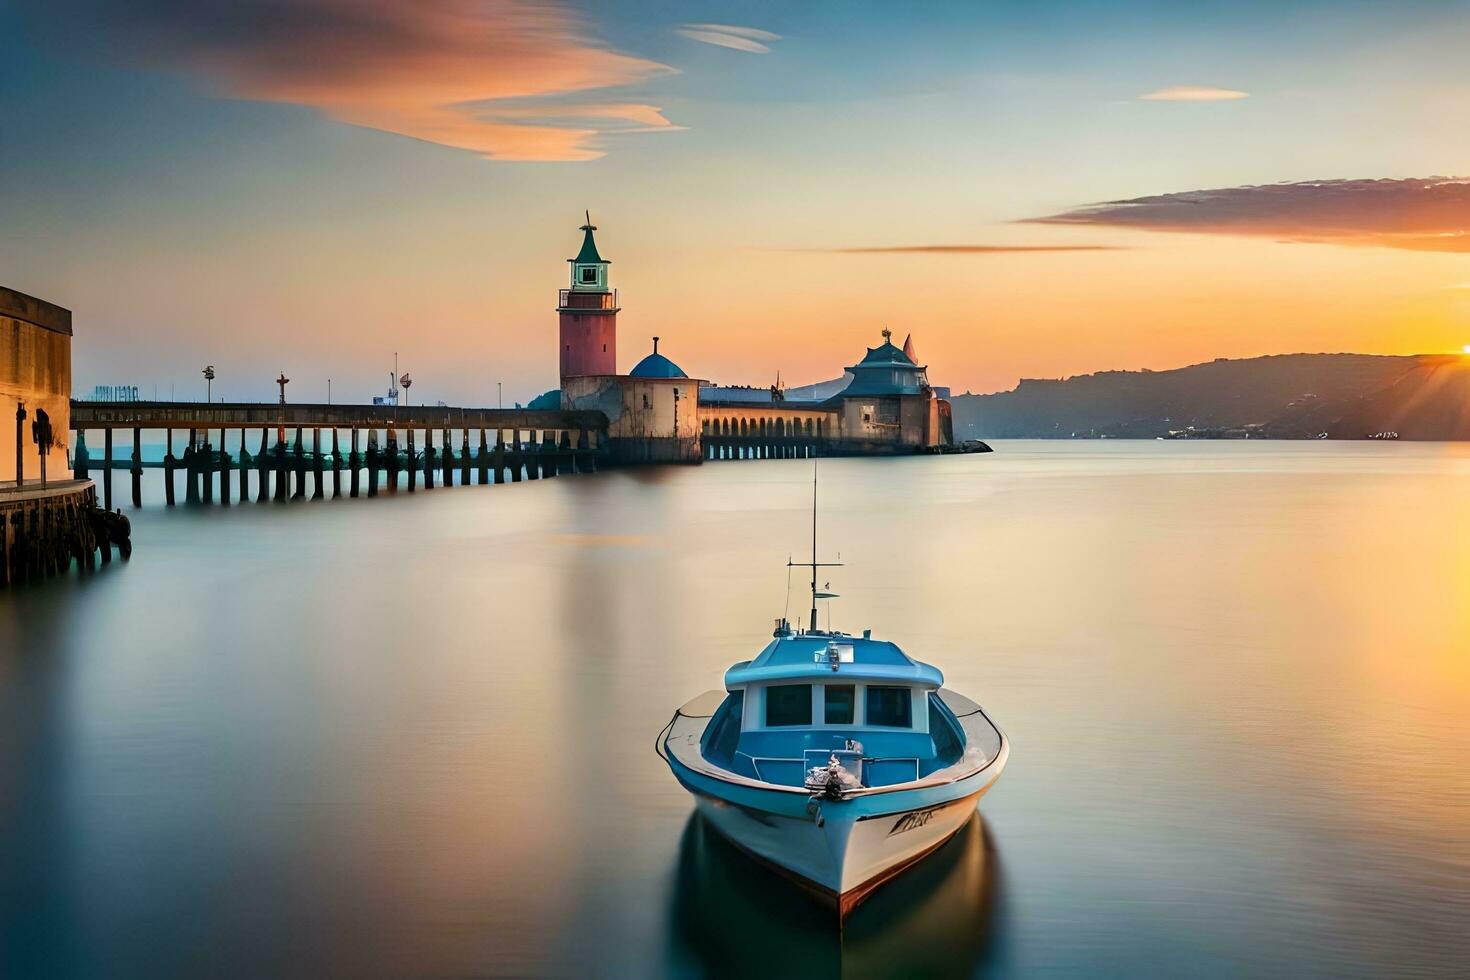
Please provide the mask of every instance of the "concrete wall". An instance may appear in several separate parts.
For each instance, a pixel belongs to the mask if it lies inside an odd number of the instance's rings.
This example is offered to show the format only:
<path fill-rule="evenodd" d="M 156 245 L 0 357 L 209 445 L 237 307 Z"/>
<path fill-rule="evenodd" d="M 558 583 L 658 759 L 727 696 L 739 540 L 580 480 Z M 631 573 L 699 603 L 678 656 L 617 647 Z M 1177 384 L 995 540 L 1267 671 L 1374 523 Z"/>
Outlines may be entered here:
<path fill-rule="evenodd" d="M 0 286 L 0 483 L 16 480 L 16 410 L 23 401 L 27 411 L 20 436 L 26 483 L 40 480 L 40 456 L 30 433 L 36 409 L 44 409 L 49 416 L 55 443 L 47 459 L 47 479 L 61 480 L 72 478 L 66 453 L 70 438 L 71 359 L 71 312 L 65 309 L 27 295 Z"/>
<path fill-rule="evenodd" d="M 608 419 L 608 443 L 614 462 L 698 462 L 701 458 L 697 397 L 698 381 L 691 379 L 636 378 L 605 375 L 568 378 L 562 384 L 562 405 L 565 410 L 601 411 Z"/>
<path fill-rule="evenodd" d="M 840 420 L 841 437 L 846 441 L 916 448 L 940 444 L 943 440 L 939 414 L 939 401 L 929 393 L 910 395 L 856 397 L 843 399 Z"/>

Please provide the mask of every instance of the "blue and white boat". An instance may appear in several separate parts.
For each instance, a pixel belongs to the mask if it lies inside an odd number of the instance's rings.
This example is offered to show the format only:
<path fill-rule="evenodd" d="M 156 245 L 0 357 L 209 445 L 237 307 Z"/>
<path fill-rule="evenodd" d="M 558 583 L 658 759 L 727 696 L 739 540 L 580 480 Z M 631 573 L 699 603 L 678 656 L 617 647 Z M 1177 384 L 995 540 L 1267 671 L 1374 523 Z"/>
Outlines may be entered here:
<path fill-rule="evenodd" d="M 756 657 L 727 669 L 723 691 L 709 691 L 680 708 L 660 735 L 658 746 L 676 778 L 693 796 L 704 819 L 737 846 L 835 903 L 840 919 L 879 886 L 942 845 L 970 819 L 981 796 L 995 784 L 1008 758 L 1008 740 L 978 704 L 944 687 L 940 669 L 910 658 L 893 642 L 830 630 L 794 629 L 781 618 L 772 639 Z M 818 622 L 816 600 L 831 596 L 816 589 L 815 530 L 812 567 L 812 623 Z"/>

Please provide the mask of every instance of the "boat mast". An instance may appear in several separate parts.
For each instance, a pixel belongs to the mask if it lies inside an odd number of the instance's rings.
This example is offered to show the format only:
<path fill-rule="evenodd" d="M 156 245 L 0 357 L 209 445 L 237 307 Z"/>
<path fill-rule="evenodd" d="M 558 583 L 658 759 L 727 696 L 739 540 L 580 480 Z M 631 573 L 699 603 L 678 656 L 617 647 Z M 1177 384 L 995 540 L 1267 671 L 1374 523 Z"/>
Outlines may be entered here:
<path fill-rule="evenodd" d="M 809 627 L 814 632 L 817 625 L 817 479 L 817 463 L 814 457 L 813 475 L 812 532 L 812 554 L 811 603 Z"/>
<path fill-rule="evenodd" d="M 841 563 L 822 563 L 817 560 L 817 466 L 814 458 L 813 475 L 812 535 L 812 550 L 811 561 L 806 563 L 795 563 L 788 557 L 788 569 L 795 567 L 810 567 L 812 575 L 810 584 L 811 594 L 810 620 L 808 621 L 807 632 L 817 632 L 817 600 L 821 598 L 833 598 L 834 594 L 826 592 L 819 592 L 817 585 L 817 569 L 823 567 L 839 567 Z"/>

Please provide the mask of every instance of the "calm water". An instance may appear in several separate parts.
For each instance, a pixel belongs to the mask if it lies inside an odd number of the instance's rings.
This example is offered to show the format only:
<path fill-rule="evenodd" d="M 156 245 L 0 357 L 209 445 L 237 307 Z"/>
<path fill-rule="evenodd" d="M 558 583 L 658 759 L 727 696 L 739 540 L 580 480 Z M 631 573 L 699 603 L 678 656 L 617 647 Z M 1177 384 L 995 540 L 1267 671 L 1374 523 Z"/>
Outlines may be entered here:
<path fill-rule="evenodd" d="M 1470 960 L 1470 447 L 1420 444 L 1013 443 L 988 456 L 822 463 L 823 540 L 848 566 L 833 570 L 834 626 L 895 639 L 985 705 L 1014 740 L 1010 766 L 973 824 L 942 852 L 862 906 L 840 941 L 824 915 L 708 835 L 651 745 L 673 709 L 761 647 L 786 600 L 786 556 L 806 542 L 810 462 L 722 463 L 362 500 L 166 510 L 154 503 L 135 515 L 132 563 L 0 598 L 0 976 L 321 976 L 998 975 L 1463 975 Z"/>

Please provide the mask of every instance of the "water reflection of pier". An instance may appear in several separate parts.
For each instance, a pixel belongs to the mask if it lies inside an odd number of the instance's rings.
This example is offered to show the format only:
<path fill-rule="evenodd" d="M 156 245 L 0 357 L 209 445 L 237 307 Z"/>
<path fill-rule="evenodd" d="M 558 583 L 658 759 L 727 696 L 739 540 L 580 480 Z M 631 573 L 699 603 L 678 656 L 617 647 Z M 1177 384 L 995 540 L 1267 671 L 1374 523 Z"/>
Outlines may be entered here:
<path fill-rule="evenodd" d="M 878 890 L 851 914 L 839 931 L 835 909 L 821 905 L 804 891 L 750 859 L 693 815 L 684 830 L 671 912 L 678 958 L 693 957 L 710 975 L 834 977 L 885 976 L 968 976 L 980 969 L 993 949 L 1001 883 L 999 860 L 982 817 L 977 813 L 947 844 Z"/>
<path fill-rule="evenodd" d="M 513 482 L 595 470 L 605 451 L 607 420 L 601 412 L 342 405 L 148 402 L 114 403 L 72 401 L 71 428 L 77 432 L 74 466 L 77 477 L 85 480 L 95 461 L 85 441 L 88 431 L 102 431 L 101 485 L 105 508 L 112 508 L 112 470 L 124 469 L 130 474 L 132 505 L 141 507 L 141 482 L 144 469 L 163 468 L 166 502 L 175 504 L 175 472 L 184 472 L 186 501 L 229 504 L 236 472 L 240 501 L 252 499 L 250 473 L 255 472 L 254 499 L 323 498 L 329 474 L 333 496 L 358 497 L 363 490 L 373 497 L 383 488 L 416 490 L 421 477 L 425 489 L 454 485 L 457 473 L 461 485 Z M 143 462 L 142 431 L 164 431 L 166 453 L 161 463 Z M 114 456 L 114 431 L 131 431 L 131 454 L 125 458 Z M 234 455 L 226 449 L 226 440 L 237 431 L 239 447 Z M 175 433 L 183 437 L 181 452 L 175 455 Z M 258 431 L 257 449 L 248 449 Z"/>

